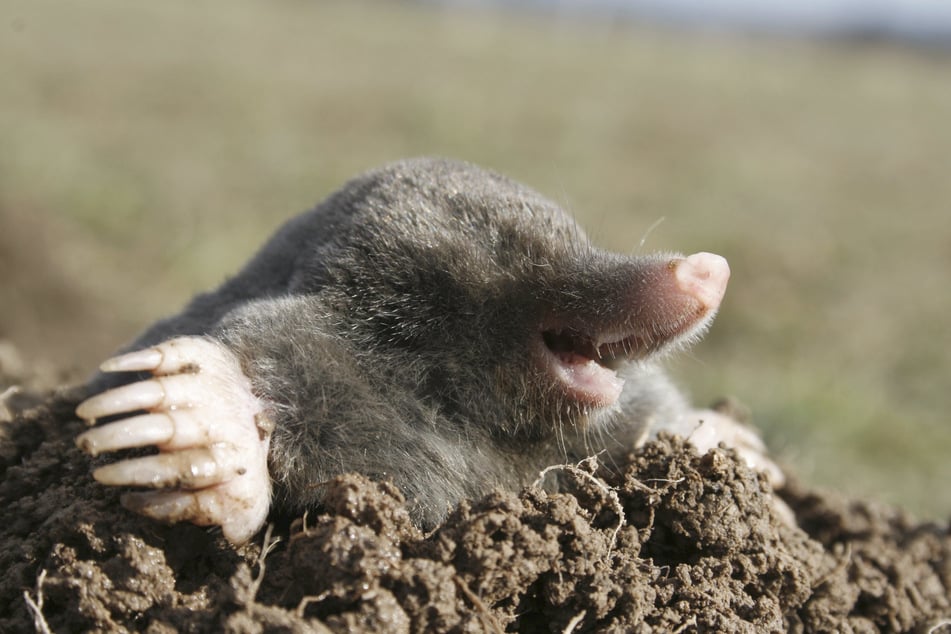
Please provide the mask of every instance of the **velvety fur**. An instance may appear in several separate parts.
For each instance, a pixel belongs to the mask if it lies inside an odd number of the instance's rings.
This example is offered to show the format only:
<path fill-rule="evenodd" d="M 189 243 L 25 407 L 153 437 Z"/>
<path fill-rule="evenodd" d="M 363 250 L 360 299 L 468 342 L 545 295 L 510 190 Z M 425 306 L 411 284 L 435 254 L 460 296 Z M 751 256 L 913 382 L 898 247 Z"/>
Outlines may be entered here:
<path fill-rule="evenodd" d="M 626 324 L 636 315 L 651 319 L 640 292 L 665 256 L 623 257 L 596 249 L 566 213 L 537 193 L 498 175 L 464 163 L 430 159 L 399 162 L 355 179 L 315 209 L 286 223 L 241 272 L 214 292 L 197 296 L 181 314 L 157 323 L 132 345 L 133 350 L 182 334 L 200 334 L 220 340 L 238 355 L 257 395 L 266 402 L 274 428 L 269 463 L 277 506 L 296 510 L 319 503 L 322 482 L 340 473 L 353 470 L 393 480 L 414 502 L 418 521 L 427 526 L 441 519 L 451 504 L 499 486 L 511 488 L 534 480 L 545 465 L 577 460 L 606 449 L 607 459 L 632 448 L 651 430 L 677 425 L 688 406 L 653 363 L 657 355 L 630 362 L 618 371 L 627 380 L 618 405 L 590 410 L 566 398 L 539 368 L 533 352 L 542 324 Z"/>

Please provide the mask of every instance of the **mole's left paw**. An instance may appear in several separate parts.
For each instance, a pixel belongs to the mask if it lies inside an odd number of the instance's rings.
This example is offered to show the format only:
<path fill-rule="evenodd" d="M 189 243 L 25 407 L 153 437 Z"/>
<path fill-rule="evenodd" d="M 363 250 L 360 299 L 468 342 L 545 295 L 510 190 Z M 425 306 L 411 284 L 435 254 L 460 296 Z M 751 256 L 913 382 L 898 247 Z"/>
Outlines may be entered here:
<path fill-rule="evenodd" d="M 781 488 L 785 482 L 785 477 L 782 471 L 768 455 L 766 447 L 757 432 L 751 427 L 717 411 L 711 410 L 693 410 L 690 417 L 696 420 L 696 427 L 687 440 L 703 454 L 722 443 L 736 451 L 752 469 L 765 473 L 771 485 L 775 488 Z"/>
<path fill-rule="evenodd" d="M 695 429 L 687 439 L 702 455 L 722 443 L 735 450 L 748 466 L 755 470 L 765 474 L 771 486 L 775 489 L 781 488 L 785 483 L 785 476 L 777 464 L 768 456 L 766 447 L 759 435 L 753 428 L 719 411 L 711 410 L 694 410 L 689 415 L 696 423 Z M 797 526 L 796 516 L 790 507 L 775 494 L 770 496 L 773 509 L 788 526 Z"/>
<path fill-rule="evenodd" d="M 91 455 L 137 447 L 156 446 L 159 454 L 122 460 L 96 469 L 92 476 L 101 483 L 116 486 L 143 486 L 162 490 L 125 493 L 121 499 L 126 508 L 165 522 L 187 521 L 200 525 L 221 525 L 225 537 L 234 544 L 246 541 L 263 525 L 270 506 L 270 485 L 266 463 L 271 430 L 263 422 L 262 408 L 235 356 L 224 346 L 203 337 L 179 337 L 144 350 L 132 352 L 108 360 L 100 366 L 103 372 L 149 371 L 153 377 L 106 391 L 81 403 L 75 413 L 92 424 L 99 418 L 124 414 L 128 417 L 88 430 L 76 438 L 77 445 Z"/>

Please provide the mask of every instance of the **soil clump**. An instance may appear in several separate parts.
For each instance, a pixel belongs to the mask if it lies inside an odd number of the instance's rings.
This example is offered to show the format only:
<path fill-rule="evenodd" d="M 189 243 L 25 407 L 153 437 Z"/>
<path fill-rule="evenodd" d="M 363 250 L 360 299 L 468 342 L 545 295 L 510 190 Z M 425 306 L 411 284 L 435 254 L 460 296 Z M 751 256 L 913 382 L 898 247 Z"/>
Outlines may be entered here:
<path fill-rule="evenodd" d="M 951 532 L 947 523 L 918 523 L 898 509 L 810 490 L 793 482 L 780 494 L 795 516 L 798 527 L 784 522 L 765 481 L 723 448 L 701 456 L 676 437 L 660 437 L 616 464 L 599 464 L 596 459 L 562 467 L 565 485 L 556 493 L 531 486 L 519 492 L 500 492 L 461 504 L 437 530 L 423 535 L 411 522 L 401 493 L 392 486 L 352 474 L 328 481 L 325 507 L 301 518 L 277 517 L 266 534 L 235 550 L 217 532 L 188 525 L 165 526 L 134 515 L 118 505 L 119 492 L 93 482 L 89 461 L 72 442 L 83 426 L 72 413 L 80 394 L 65 388 L 43 397 L 23 390 L 6 395 L 0 417 L 0 631 L 59 631 L 564 632 L 768 632 L 869 632 L 884 631 L 951 632 Z"/>

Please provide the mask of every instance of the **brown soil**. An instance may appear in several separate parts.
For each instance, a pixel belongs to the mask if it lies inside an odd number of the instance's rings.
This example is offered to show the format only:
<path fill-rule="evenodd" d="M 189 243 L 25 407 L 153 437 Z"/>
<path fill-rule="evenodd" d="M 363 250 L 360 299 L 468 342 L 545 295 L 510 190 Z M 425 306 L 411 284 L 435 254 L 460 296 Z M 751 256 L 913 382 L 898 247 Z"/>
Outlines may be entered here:
<path fill-rule="evenodd" d="M 782 493 L 800 527 L 781 521 L 764 482 L 723 449 L 701 457 L 675 439 L 664 438 L 633 453 L 625 464 L 600 467 L 593 462 L 564 468 L 568 485 L 557 494 L 535 488 L 495 494 L 460 506 L 439 530 L 425 536 L 412 526 L 399 491 L 352 474 L 329 482 L 327 507 L 302 518 L 275 518 L 268 550 L 261 556 L 265 535 L 235 551 L 215 532 L 187 525 L 164 526 L 133 515 L 119 507 L 116 491 L 96 485 L 89 476 L 89 460 L 72 445 L 81 425 L 71 413 L 78 394 L 63 390 L 43 402 L 22 392 L 0 405 L 0 535 L 0 631 L 79 631 L 548 632 L 768 632 L 863 632 L 888 631 L 951 632 L 951 533 L 947 525 L 917 524 L 900 511 L 791 486 Z M 28 408 L 11 419 L 8 410 Z"/>

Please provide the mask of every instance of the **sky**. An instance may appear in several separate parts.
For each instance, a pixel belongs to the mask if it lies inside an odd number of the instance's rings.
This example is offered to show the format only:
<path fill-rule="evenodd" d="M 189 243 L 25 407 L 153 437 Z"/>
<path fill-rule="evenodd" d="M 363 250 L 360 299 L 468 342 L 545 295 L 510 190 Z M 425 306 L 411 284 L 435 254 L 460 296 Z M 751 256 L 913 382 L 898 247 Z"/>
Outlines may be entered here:
<path fill-rule="evenodd" d="M 913 40 L 951 48 L 951 0 L 619 0 L 434 0 L 438 3 L 471 6 L 510 6 L 529 7 L 572 14 L 597 14 L 705 28 L 787 32 L 817 35 L 836 35 L 869 36 Z"/>

